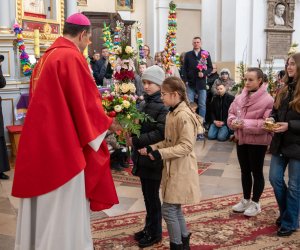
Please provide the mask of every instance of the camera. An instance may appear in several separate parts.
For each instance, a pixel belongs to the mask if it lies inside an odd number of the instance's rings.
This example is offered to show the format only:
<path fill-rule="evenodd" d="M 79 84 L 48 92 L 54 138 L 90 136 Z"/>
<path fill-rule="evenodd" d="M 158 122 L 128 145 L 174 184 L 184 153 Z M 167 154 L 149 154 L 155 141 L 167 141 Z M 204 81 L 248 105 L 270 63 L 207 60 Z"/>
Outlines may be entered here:
<path fill-rule="evenodd" d="M 5 57 L 2 55 L 0 55 L 0 62 L 3 62 Z"/>

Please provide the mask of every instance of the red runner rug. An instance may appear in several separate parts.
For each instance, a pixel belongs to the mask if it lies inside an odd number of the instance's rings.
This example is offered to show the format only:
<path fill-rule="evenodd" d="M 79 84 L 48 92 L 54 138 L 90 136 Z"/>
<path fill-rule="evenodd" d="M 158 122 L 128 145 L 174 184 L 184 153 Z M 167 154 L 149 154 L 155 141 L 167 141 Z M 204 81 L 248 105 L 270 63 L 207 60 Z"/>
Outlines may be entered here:
<path fill-rule="evenodd" d="M 271 188 L 265 190 L 261 198 L 262 212 L 257 217 L 248 218 L 241 214 L 236 214 L 231 211 L 231 207 L 240 200 L 241 196 L 240 194 L 206 200 L 197 205 L 189 206 L 184 207 L 185 217 L 189 228 L 192 233 L 191 242 L 191 250 L 202 249 L 202 250 L 215 249 L 265 249 L 300 249 L 300 231 L 296 232 L 291 236 L 282 238 L 276 236 L 276 230 L 275 221 L 277 217 L 277 205 Z M 129 214 L 92 221 L 92 229 L 94 244 L 96 250 L 128 249 L 132 250 L 139 249 L 133 238 L 133 234 L 143 228 L 145 215 L 143 212 Z M 163 224 L 163 241 L 147 249 L 169 249 L 169 239 L 165 224 Z"/>
<path fill-rule="evenodd" d="M 112 174 L 114 181 L 119 182 L 120 182 L 125 185 L 132 186 L 140 186 L 140 181 L 139 177 L 133 176 L 131 172 L 132 170 L 132 166 L 131 164 L 128 168 L 124 168 L 124 169 L 125 170 L 121 171 L 112 170 Z M 198 174 L 200 175 L 206 171 L 212 164 L 213 163 L 198 162 Z"/>

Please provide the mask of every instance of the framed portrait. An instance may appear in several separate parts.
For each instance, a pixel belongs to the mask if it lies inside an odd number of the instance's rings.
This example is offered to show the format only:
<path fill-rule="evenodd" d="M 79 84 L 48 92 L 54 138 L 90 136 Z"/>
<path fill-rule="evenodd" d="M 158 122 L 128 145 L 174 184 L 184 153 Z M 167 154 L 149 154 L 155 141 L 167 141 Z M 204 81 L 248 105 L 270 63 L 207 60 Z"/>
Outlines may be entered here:
<path fill-rule="evenodd" d="M 117 11 L 134 11 L 134 0 L 115 0 L 116 10 Z"/>
<path fill-rule="evenodd" d="M 87 6 L 87 0 L 77 0 L 77 5 L 80 6 Z"/>
<path fill-rule="evenodd" d="M 16 4 L 17 10 L 17 16 L 16 18 L 18 22 L 23 29 L 23 37 L 25 38 L 34 39 L 34 30 L 37 29 L 40 31 L 40 39 L 45 40 L 54 40 L 61 35 L 64 23 L 64 0 L 17 0 Z"/>

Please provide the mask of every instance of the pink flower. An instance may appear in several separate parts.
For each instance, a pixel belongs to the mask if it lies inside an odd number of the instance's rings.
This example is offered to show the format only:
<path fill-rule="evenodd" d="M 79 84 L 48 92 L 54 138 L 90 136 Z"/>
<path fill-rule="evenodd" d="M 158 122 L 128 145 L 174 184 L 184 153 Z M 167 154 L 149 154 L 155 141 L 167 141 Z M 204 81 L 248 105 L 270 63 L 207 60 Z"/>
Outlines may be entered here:
<path fill-rule="evenodd" d="M 203 70 L 207 70 L 207 59 L 209 55 L 208 51 L 202 50 L 201 53 L 201 57 L 199 61 L 198 62 L 197 69 L 201 72 Z"/>

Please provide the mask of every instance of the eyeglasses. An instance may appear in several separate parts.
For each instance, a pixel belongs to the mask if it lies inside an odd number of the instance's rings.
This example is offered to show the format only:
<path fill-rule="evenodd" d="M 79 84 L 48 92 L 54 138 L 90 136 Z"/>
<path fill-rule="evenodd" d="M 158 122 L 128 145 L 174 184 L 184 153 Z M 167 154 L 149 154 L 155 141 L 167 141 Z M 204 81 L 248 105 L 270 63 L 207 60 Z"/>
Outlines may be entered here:
<path fill-rule="evenodd" d="M 168 94 L 175 93 L 173 92 L 161 92 L 161 96 L 163 97 Z"/>

